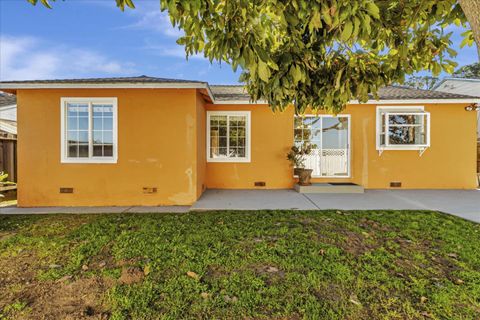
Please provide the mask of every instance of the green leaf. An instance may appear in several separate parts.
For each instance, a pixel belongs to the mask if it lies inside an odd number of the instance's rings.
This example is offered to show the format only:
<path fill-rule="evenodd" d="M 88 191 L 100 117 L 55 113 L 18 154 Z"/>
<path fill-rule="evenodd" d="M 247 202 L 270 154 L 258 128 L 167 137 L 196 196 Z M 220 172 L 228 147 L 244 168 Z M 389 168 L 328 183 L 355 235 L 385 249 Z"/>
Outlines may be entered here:
<path fill-rule="evenodd" d="M 379 10 L 378 6 L 373 2 L 368 2 L 366 5 L 366 9 L 369 14 L 373 17 L 377 19 L 380 19 Z"/>
<path fill-rule="evenodd" d="M 271 75 L 270 70 L 267 64 L 261 60 L 259 60 L 258 63 L 258 74 L 261 80 L 267 83 Z"/>
<path fill-rule="evenodd" d="M 299 66 L 297 65 L 295 65 L 290 68 L 290 74 L 293 80 L 294 85 L 297 85 L 300 80 L 301 82 L 302 76 L 302 72 Z"/>
<path fill-rule="evenodd" d="M 347 21 L 344 26 L 343 30 L 340 36 L 340 39 L 344 41 L 345 41 L 349 40 L 352 34 L 353 30 L 353 25 L 351 21 Z"/>

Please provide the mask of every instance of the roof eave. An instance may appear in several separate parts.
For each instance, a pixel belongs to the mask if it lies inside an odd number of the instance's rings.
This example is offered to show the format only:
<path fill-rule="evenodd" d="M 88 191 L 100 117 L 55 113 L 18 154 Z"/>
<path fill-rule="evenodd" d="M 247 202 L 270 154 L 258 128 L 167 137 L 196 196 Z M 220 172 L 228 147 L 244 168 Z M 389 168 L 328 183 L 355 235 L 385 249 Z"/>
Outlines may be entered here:
<path fill-rule="evenodd" d="M 362 102 L 362 103 L 357 100 L 352 100 L 348 103 L 353 105 L 358 104 L 375 104 L 379 105 L 392 104 L 400 105 L 417 104 L 469 104 L 473 103 L 480 104 L 480 98 L 453 98 L 451 99 L 396 99 L 374 100 L 369 100 L 366 102 Z M 268 104 L 268 101 L 260 100 L 256 102 L 252 102 L 248 100 L 230 100 L 232 101 L 224 100 L 219 101 L 217 100 L 213 103 L 217 105 L 242 104 L 249 104 L 253 105 L 262 104 Z"/>
<path fill-rule="evenodd" d="M 10 82 L 12 83 L 5 82 L 0 84 L 0 90 L 7 92 L 16 93 L 17 90 L 24 89 L 206 89 L 210 98 L 214 101 L 214 97 L 207 82 L 183 82 L 161 83 L 139 83 L 135 82 L 127 83 L 62 83 L 39 83 L 31 82 L 20 83 Z"/>

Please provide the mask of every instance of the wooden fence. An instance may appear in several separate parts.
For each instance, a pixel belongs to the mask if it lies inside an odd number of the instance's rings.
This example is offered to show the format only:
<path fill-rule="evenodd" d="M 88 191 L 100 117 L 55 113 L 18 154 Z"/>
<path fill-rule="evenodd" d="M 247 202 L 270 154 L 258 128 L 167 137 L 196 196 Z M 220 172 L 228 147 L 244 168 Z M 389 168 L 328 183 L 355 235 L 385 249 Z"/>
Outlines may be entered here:
<path fill-rule="evenodd" d="M 17 143 L 16 139 L 12 139 L 4 138 L 0 137 L 0 172 L 2 171 L 8 173 L 8 180 L 15 182 L 17 181 L 17 168 L 16 163 L 17 165 L 16 153 Z"/>

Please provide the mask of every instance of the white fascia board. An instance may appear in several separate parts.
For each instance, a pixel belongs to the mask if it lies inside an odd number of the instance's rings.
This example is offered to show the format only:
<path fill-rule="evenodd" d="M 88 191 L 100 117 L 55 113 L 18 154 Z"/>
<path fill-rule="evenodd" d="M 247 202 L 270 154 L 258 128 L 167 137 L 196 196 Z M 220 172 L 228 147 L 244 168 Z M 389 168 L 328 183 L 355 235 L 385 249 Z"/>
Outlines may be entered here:
<path fill-rule="evenodd" d="M 403 105 L 404 104 L 408 105 L 415 104 L 451 104 L 474 103 L 480 103 L 480 98 L 471 97 L 473 98 L 449 99 L 414 99 L 392 100 L 369 100 L 366 102 L 361 103 L 357 100 L 352 100 L 347 104 L 373 104 L 377 105 L 394 104 L 399 104 Z"/>
<path fill-rule="evenodd" d="M 206 89 L 214 104 L 247 104 L 251 105 L 260 104 L 269 104 L 265 101 L 261 100 L 254 102 L 247 100 L 215 101 L 214 97 L 207 83 L 32 83 L 25 82 L 27 83 L 0 83 L 0 89 L 69 89 L 102 89 L 119 88 L 124 89 L 147 88 L 155 89 L 158 88 L 185 89 Z M 347 104 L 410 104 L 414 103 L 423 104 L 444 104 L 467 103 L 480 103 L 480 98 L 471 97 L 473 98 L 451 99 L 411 99 L 389 100 L 370 100 L 364 103 L 361 103 L 357 100 L 352 100 Z"/>
<path fill-rule="evenodd" d="M 232 100 L 230 101 L 214 101 L 214 104 L 217 105 L 258 105 L 262 104 L 263 105 L 267 104 L 268 106 L 268 102 L 264 100 L 259 100 L 255 102 L 253 102 L 249 100 Z"/>
<path fill-rule="evenodd" d="M 480 104 L 480 98 L 475 98 L 467 99 L 464 98 L 460 99 L 415 99 L 393 100 L 370 100 L 361 104 L 358 100 L 353 100 L 347 103 L 352 105 L 359 104 L 391 105 L 393 104 L 398 105 L 425 104 L 449 104 L 476 103 Z M 268 101 L 260 100 L 256 102 L 252 102 L 248 100 L 233 100 L 231 101 L 215 101 L 214 104 L 217 105 L 242 104 L 251 105 L 264 104 L 268 104 Z"/>
<path fill-rule="evenodd" d="M 210 97 L 214 102 L 214 97 L 207 83 L 4 83 L 0 83 L 0 90 L 3 89 L 109 89 L 113 88 L 126 89 L 168 89 L 206 89 Z"/>

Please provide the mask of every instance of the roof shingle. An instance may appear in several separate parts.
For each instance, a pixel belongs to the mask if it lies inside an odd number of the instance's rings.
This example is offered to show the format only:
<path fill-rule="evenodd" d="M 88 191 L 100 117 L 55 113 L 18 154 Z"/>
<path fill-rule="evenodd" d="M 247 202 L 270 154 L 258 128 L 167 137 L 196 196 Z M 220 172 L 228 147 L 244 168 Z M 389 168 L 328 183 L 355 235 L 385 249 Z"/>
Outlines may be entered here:
<path fill-rule="evenodd" d="M 166 78 L 150 77 L 151 76 L 141 75 L 143 76 L 129 77 L 121 77 L 99 78 L 68 79 L 60 79 L 38 80 L 7 81 L 2 82 L 5 83 L 20 84 L 24 83 L 47 84 L 59 83 L 78 84 L 83 84 L 87 83 L 92 84 L 99 83 L 97 84 L 112 83 L 174 83 L 208 83 L 203 81 L 187 80 Z"/>
<path fill-rule="evenodd" d="M 380 88 L 378 94 L 380 100 L 402 100 L 425 99 L 459 99 L 472 98 L 472 96 L 435 91 L 417 89 L 399 86 L 389 86 Z M 249 101 L 250 97 L 242 85 L 211 85 L 210 88 L 217 101 Z M 372 94 L 369 99 L 375 100 Z"/>

